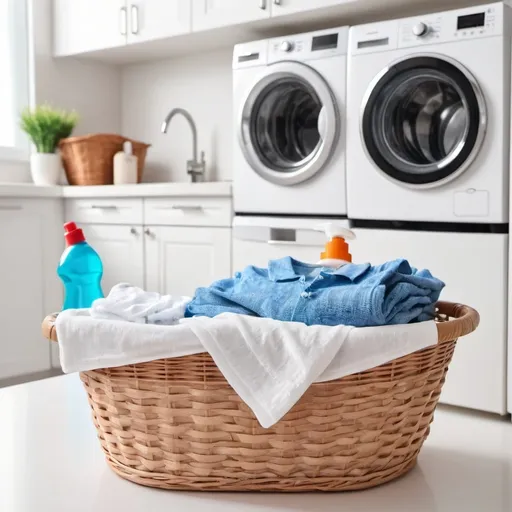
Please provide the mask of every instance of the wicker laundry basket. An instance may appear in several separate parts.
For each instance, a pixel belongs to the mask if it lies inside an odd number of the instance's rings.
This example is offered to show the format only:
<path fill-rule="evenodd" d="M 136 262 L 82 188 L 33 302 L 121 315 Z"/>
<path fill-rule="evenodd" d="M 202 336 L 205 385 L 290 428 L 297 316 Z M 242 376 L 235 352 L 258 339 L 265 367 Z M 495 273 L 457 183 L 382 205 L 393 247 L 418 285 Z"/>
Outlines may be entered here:
<path fill-rule="evenodd" d="M 284 418 L 270 429 L 261 428 L 251 411 L 228 384 L 207 353 L 81 373 L 102 448 L 111 467 L 122 477 L 142 485 L 168 489 L 241 491 L 332 491 L 364 489 L 395 479 L 413 467 L 428 433 L 457 339 L 475 330 L 479 322 L 479 313 L 467 306 L 440 301 L 438 305 L 438 344 L 370 370 L 333 381 L 314 384 Z M 53 315 L 43 322 L 43 332 L 47 338 L 57 341 Z"/>
<path fill-rule="evenodd" d="M 60 141 L 59 146 L 61 157 L 69 185 L 107 185 L 113 183 L 113 158 L 116 153 L 123 150 L 123 143 L 129 140 L 132 144 L 133 154 L 138 158 L 138 182 L 141 183 L 147 151 L 150 145 L 115 134 L 93 134 L 89 135 L 66 138 Z"/>

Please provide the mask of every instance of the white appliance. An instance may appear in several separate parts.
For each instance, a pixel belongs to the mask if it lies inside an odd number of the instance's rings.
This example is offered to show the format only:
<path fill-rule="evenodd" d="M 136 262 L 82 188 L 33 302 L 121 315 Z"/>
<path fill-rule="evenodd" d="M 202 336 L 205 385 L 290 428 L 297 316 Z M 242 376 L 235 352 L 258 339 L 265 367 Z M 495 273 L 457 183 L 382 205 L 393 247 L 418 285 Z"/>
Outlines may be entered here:
<path fill-rule="evenodd" d="M 501 414 L 506 414 L 507 308 L 507 268 L 508 234 L 456 233 L 444 231 L 419 231 L 388 229 L 353 228 L 357 237 L 350 245 L 354 262 L 370 261 L 377 264 L 401 257 L 407 258 L 412 265 L 428 269 L 447 283 L 440 299 L 469 304 L 480 312 L 480 324 L 476 332 L 459 339 L 441 396 L 441 402 L 448 404 Z"/>
<path fill-rule="evenodd" d="M 255 214 L 327 215 L 340 216 L 346 215 L 344 120 L 346 84 L 346 60 L 348 28 L 344 27 L 237 45 L 233 55 L 233 90 L 236 139 L 234 143 L 234 208 L 236 213 Z"/>
<path fill-rule="evenodd" d="M 315 229 L 329 221 L 324 218 L 255 217 L 246 217 L 242 216 L 234 218 L 233 227 L 233 271 L 240 271 L 250 264 L 261 267 L 267 267 L 269 260 L 290 256 L 301 261 L 315 263 L 320 260 L 320 254 L 324 249 L 327 240 L 323 231 Z M 344 226 L 349 227 L 347 220 L 336 220 L 336 222 Z"/>
<path fill-rule="evenodd" d="M 496 3 L 418 17 L 353 27 L 349 37 L 349 81 L 347 97 L 347 177 L 348 215 L 359 239 L 352 243 L 354 261 L 368 260 L 375 264 L 398 257 L 405 257 L 414 265 L 429 269 L 447 283 L 440 298 L 469 304 L 480 312 L 482 322 L 475 332 L 459 341 L 441 397 L 441 402 L 502 414 L 507 410 L 507 309 L 508 194 L 510 112 L 511 10 L 506 4 Z"/>
<path fill-rule="evenodd" d="M 510 113 L 511 17 L 509 7 L 501 2 L 486 5 L 404 19 L 351 27 L 349 41 L 347 109 L 347 179 L 348 217 L 356 219 L 373 219 L 484 223 L 508 223 L 509 117 Z"/>

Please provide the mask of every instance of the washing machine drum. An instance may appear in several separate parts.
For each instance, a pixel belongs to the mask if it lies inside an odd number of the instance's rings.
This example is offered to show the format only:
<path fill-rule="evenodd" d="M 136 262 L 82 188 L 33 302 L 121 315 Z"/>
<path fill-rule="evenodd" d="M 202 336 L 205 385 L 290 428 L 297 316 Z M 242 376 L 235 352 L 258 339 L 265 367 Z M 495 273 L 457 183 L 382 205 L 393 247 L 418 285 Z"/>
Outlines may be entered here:
<path fill-rule="evenodd" d="M 339 117 L 334 98 L 326 82 L 315 70 L 304 64 L 296 62 L 280 62 L 267 67 L 264 75 L 258 79 L 252 88 L 242 108 L 239 130 L 239 140 L 244 156 L 254 171 L 267 181 L 281 185 L 294 185 L 311 178 L 325 167 L 339 138 Z"/>
<path fill-rule="evenodd" d="M 484 98 L 476 81 L 461 65 L 442 57 L 432 56 L 418 56 L 401 60 L 382 72 L 369 89 L 365 98 L 361 123 L 361 130 L 364 144 L 371 159 L 386 176 L 403 185 L 418 187 L 429 187 L 438 186 L 452 180 L 466 170 L 482 145 L 486 123 L 486 114 Z"/>

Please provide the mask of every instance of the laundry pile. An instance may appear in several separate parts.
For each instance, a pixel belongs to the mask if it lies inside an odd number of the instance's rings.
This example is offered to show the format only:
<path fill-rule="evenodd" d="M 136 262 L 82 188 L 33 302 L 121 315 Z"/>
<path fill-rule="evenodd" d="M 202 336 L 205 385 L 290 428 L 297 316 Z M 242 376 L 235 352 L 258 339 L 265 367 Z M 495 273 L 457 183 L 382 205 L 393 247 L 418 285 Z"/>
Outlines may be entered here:
<path fill-rule="evenodd" d="M 269 427 L 278 421 L 294 405 L 313 382 L 332 380 L 371 368 L 437 343 L 437 329 L 433 319 L 435 303 L 444 284 L 426 271 L 416 271 L 403 259 L 379 266 L 347 264 L 337 269 L 305 264 L 289 258 L 269 262 L 268 269 L 249 267 L 231 279 L 220 280 L 207 288 L 198 289 L 194 298 L 163 296 L 124 284 L 116 285 L 106 298 L 95 301 L 90 309 L 66 310 L 59 315 L 56 323 L 62 368 L 66 373 L 123 365 L 208 352 L 232 387 L 252 410 L 262 426 Z"/>

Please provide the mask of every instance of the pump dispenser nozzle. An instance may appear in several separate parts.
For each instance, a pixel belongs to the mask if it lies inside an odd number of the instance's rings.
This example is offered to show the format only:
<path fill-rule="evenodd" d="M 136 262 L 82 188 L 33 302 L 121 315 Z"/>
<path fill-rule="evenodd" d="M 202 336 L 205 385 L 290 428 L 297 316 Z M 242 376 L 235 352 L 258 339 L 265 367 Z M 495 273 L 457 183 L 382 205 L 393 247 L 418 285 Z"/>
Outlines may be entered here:
<path fill-rule="evenodd" d="M 346 240 L 354 240 L 356 237 L 354 232 L 347 228 L 339 224 L 333 223 L 327 223 L 316 228 L 318 230 L 324 231 L 328 239 L 325 247 L 325 251 L 320 254 L 321 259 L 319 263 L 328 266 L 339 266 L 344 263 L 348 263 L 352 262 L 352 256 L 349 251 L 349 247 Z"/>

